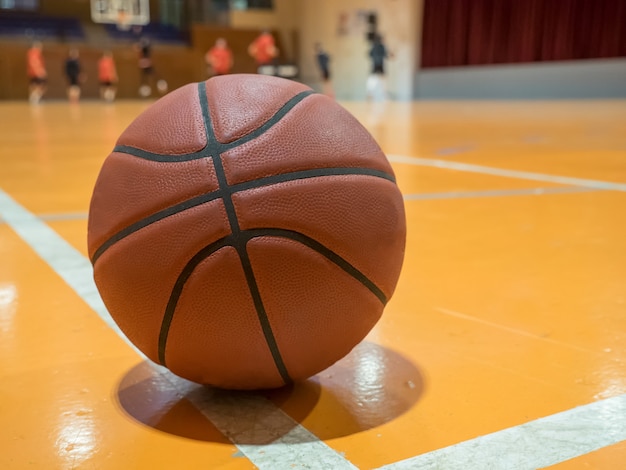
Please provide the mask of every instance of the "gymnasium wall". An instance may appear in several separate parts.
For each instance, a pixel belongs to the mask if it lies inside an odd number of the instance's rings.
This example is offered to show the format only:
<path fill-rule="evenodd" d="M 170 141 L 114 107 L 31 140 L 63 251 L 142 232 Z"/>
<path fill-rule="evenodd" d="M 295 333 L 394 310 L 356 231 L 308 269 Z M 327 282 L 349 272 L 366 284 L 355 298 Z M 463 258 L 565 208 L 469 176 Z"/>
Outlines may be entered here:
<path fill-rule="evenodd" d="M 254 72 L 254 64 L 246 52 L 247 45 L 263 27 L 273 30 L 285 59 L 294 61 L 300 65 L 300 80 L 318 89 L 322 86 L 312 46 L 320 41 L 331 55 L 331 70 L 337 98 L 343 100 L 361 100 L 365 98 L 365 82 L 370 70 L 365 29 L 362 19 L 364 13 L 376 13 L 378 20 L 378 29 L 395 58 L 388 61 L 387 76 L 388 88 L 392 99 L 492 99 L 601 98 L 626 97 L 626 58 L 608 59 L 419 69 L 424 0 L 275 0 L 275 10 L 230 11 L 230 29 L 196 25 L 191 29 L 192 47 L 158 45 L 154 50 L 156 70 L 170 83 L 170 89 L 207 78 L 202 55 L 220 35 L 226 37 L 235 51 L 235 72 Z M 27 45 L 25 41 L 0 41 L 0 99 L 27 99 L 25 54 Z M 136 98 L 139 81 L 136 54 L 128 44 L 114 44 L 113 49 L 121 80 L 119 94 L 120 98 Z M 65 84 L 62 72 L 68 44 L 47 42 L 44 52 L 50 74 L 48 98 L 65 98 Z M 88 24 L 89 0 L 41 0 L 42 13 L 80 17 Z M 84 89 L 85 98 L 97 97 L 96 61 L 102 51 L 93 42 L 80 45 L 82 61 L 88 76 Z M 158 0 L 151 0 L 151 7 L 157 8 Z"/>
<path fill-rule="evenodd" d="M 39 11 L 42 15 L 51 16 L 61 16 L 77 18 L 84 22 L 91 22 L 91 4 L 90 0 L 65 0 L 61 1 L 55 0 L 39 0 Z"/>
<path fill-rule="evenodd" d="M 300 64 L 300 80 L 315 88 L 322 88 L 314 54 L 314 42 L 321 42 L 332 57 L 331 67 L 337 99 L 360 100 L 365 98 L 365 82 L 370 70 L 370 62 L 368 56 L 369 45 L 365 38 L 365 29 L 357 20 L 358 12 L 376 12 L 379 21 L 378 30 L 384 34 L 386 43 L 395 56 L 388 65 L 388 86 L 391 96 L 402 101 L 413 98 L 415 73 L 419 59 L 419 46 L 421 27 L 422 0 L 306 0 L 274 0 L 274 10 L 250 10 L 246 11 L 232 10 L 230 14 L 230 26 L 237 30 L 256 30 L 268 28 L 274 31 L 283 52 L 283 58 Z M 338 30 L 341 15 L 348 15 L 350 24 L 346 34 L 341 34 Z M 205 37 L 212 36 L 210 30 Z"/>
<path fill-rule="evenodd" d="M 417 72 L 415 94 L 417 99 L 541 99 L 626 98 L 626 59 L 595 59 L 590 60 L 534 63 L 528 64 L 430 69 L 425 69 Z"/>
<path fill-rule="evenodd" d="M 387 78 L 389 92 L 394 99 L 405 100 L 413 99 L 415 73 L 419 58 L 419 45 L 421 33 L 421 16 L 423 0 L 343 0 L 339 2 L 332 0 L 300 0 L 300 33 L 301 37 L 300 60 L 302 80 L 315 87 L 320 87 L 320 80 L 313 49 L 315 42 L 321 42 L 331 56 L 331 69 L 334 88 L 338 99 L 349 100 L 361 100 L 365 98 L 365 83 L 371 67 L 368 55 L 369 45 L 365 38 L 365 30 L 362 23 L 358 18 L 360 12 L 375 12 L 378 19 L 378 31 L 383 34 L 386 46 L 394 53 L 394 59 L 388 61 Z M 340 19 L 343 15 L 344 20 L 340 25 Z"/>
<path fill-rule="evenodd" d="M 285 59 L 294 61 L 300 65 L 300 80 L 314 87 L 320 87 L 320 78 L 315 60 L 313 46 L 315 42 L 322 42 L 332 57 L 333 81 L 337 98 L 347 100 L 365 99 L 365 82 L 370 70 L 369 45 L 365 37 L 364 24 L 357 21 L 359 13 L 376 13 L 378 20 L 378 30 L 384 35 L 386 44 L 396 57 L 388 62 L 388 87 L 392 98 L 404 100 L 412 99 L 418 59 L 421 24 L 420 16 L 422 0 L 299 0 L 274 0 L 275 8 L 270 11 L 255 10 L 230 12 L 230 29 L 222 29 L 194 24 L 191 31 L 192 47 L 156 45 L 154 53 L 156 69 L 170 82 L 170 88 L 206 78 L 202 56 L 218 35 L 226 36 L 235 51 L 235 72 L 253 72 L 251 59 L 242 50 L 260 29 L 268 28 L 274 31 Z M 0 43 L 0 99 L 26 99 L 27 85 L 25 75 L 25 42 L 16 46 L 10 43 Z M 119 98 L 136 97 L 139 80 L 135 54 L 129 45 L 114 45 L 113 49 L 120 76 Z M 49 43 L 43 48 L 50 74 L 48 99 L 65 97 L 65 86 L 62 68 L 68 45 Z M 42 14 L 77 16 L 89 24 L 89 0 L 68 0 L 64 2 L 41 0 Z M 85 98 L 97 96 L 97 85 L 95 81 L 95 64 L 100 52 L 94 44 L 79 44 L 83 63 L 89 77 L 83 92 Z M 351 18 L 347 32 L 341 33 L 338 29 L 341 15 Z M 151 8 L 155 6 L 155 0 L 151 0 Z"/>

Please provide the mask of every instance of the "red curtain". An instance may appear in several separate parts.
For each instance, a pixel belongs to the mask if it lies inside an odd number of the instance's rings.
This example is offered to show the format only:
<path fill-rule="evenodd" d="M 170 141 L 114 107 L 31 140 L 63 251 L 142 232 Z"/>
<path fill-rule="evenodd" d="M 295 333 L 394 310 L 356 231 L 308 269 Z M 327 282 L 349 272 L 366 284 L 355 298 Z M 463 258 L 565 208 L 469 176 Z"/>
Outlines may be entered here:
<path fill-rule="evenodd" d="M 422 68 L 457 66 L 618 57 L 626 57 L 626 0 L 424 0 L 424 9 L 422 41 Z"/>

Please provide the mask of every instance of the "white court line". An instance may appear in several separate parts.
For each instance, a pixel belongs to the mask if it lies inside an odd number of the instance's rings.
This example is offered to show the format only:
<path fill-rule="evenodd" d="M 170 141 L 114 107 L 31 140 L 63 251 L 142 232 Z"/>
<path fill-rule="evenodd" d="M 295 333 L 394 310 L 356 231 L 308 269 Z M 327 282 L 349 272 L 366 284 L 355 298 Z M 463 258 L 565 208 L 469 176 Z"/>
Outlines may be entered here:
<path fill-rule="evenodd" d="M 177 377 L 148 360 L 150 364 L 172 384 L 181 396 L 188 398 L 239 450 L 248 459 L 261 470 L 290 470 L 294 468 L 356 470 L 355 466 L 299 424 L 268 400 L 256 394 L 232 394 L 216 391 L 211 394 L 203 393 L 203 389 L 195 384 L 195 390 L 190 389 L 190 382 Z M 132 345 L 113 320 L 103 303 L 93 280 L 91 263 L 85 257 L 37 217 L 25 209 L 0 189 L 0 216 L 86 303 L 144 359 L 145 355 Z M 249 444 L 258 441 L 263 445 Z"/>
<path fill-rule="evenodd" d="M 57 213 L 41 214 L 37 216 L 40 220 L 44 221 L 48 221 L 52 222 L 57 221 L 82 220 L 87 219 L 88 214 L 84 212 L 68 212 L 66 213 Z M 4 221 L 0 215 L 0 224 L 4 224 Z"/>
<path fill-rule="evenodd" d="M 478 323 L 505 331 L 537 340 L 557 345 L 561 347 L 567 348 L 594 355 L 600 355 L 599 352 L 560 341 L 547 337 L 535 334 L 519 329 L 510 327 L 458 312 L 444 308 L 438 307 L 434 310 L 444 314 L 462 319 Z"/>
<path fill-rule="evenodd" d="M 464 163 L 447 160 L 412 157 L 397 155 L 387 155 L 388 159 L 392 162 L 401 163 L 419 166 L 427 166 L 439 168 L 493 175 L 514 178 L 578 186 L 596 189 L 619 191 L 626 192 L 626 184 L 594 180 L 563 176 L 504 169 Z"/>
<path fill-rule="evenodd" d="M 38 215 L 40 219 L 46 221 L 59 221 L 76 220 L 80 220 L 87 219 L 89 213 L 83 212 L 69 212 L 65 213 L 51 213 Z"/>
<path fill-rule="evenodd" d="M 462 191 L 457 191 L 433 193 L 419 193 L 407 194 L 403 196 L 405 200 L 423 200 L 446 199 L 474 198 L 489 197 L 515 196 L 524 195 L 537 195 L 575 193 L 594 191 L 597 189 L 573 186 L 571 187 L 528 188 L 520 189 L 498 190 Z"/>
<path fill-rule="evenodd" d="M 560 463 L 626 440 L 626 394 L 575 408 L 490 434 L 486 435 L 399 462 L 383 466 L 379 470 L 535 470 Z M 622 464 L 615 462 L 611 468 L 622 468 Z"/>

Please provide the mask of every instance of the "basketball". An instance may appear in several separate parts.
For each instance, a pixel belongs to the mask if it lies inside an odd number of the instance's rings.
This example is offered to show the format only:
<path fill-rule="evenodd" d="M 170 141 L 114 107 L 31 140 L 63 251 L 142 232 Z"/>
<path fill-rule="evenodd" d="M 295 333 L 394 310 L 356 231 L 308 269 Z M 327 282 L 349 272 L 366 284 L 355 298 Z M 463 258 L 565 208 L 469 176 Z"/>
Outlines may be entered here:
<path fill-rule="evenodd" d="M 345 356 L 372 330 L 393 294 L 403 262 L 406 230 L 403 200 L 387 158 L 369 132 L 340 104 L 300 83 L 276 77 L 243 74 L 216 77 L 177 88 L 151 105 L 127 127 L 102 165 L 91 198 L 88 223 L 88 248 L 96 286 L 111 316 L 131 342 L 151 360 L 168 368 L 172 373 L 198 383 L 231 389 L 274 388 L 313 376 Z"/>

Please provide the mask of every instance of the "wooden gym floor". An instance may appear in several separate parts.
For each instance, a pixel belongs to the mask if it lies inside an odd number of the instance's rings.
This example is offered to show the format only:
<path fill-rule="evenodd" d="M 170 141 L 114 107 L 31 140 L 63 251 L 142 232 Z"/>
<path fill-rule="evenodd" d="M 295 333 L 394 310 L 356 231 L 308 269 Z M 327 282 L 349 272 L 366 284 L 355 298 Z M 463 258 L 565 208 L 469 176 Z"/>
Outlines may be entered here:
<path fill-rule="evenodd" d="M 370 130 L 391 159 L 406 203 L 408 234 L 406 258 L 397 290 L 375 330 L 347 358 L 307 381 L 289 388 L 261 393 L 234 393 L 209 390 L 185 382 L 148 363 L 117 334 L 96 294 L 86 253 L 86 218 L 91 191 L 100 166 L 120 133 L 147 104 L 123 101 L 115 104 L 48 102 L 33 108 L 24 103 L 0 103 L 0 469 L 378 469 L 626 469 L 626 102 L 555 102 L 344 103 Z"/>

